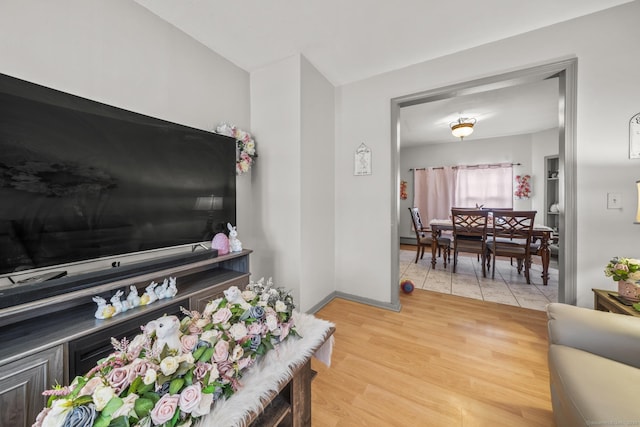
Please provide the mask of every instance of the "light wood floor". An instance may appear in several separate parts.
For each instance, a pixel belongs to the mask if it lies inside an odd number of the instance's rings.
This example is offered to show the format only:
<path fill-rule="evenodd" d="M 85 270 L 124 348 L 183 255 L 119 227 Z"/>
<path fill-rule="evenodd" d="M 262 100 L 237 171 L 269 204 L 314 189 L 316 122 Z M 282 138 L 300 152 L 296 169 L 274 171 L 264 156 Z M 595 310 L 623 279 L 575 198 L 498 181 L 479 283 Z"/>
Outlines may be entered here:
<path fill-rule="evenodd" d="M 330 369 L 313 358 L 312 367 L 319 372 L 312 384 L 312 418 L 314 427 L 393 426 L 510 426 L 553 426 L 549 389 L 546 317 L 544 312 L 416 289 L 411 295 L 401 294 L 402 311 L 394 312 L 336 298 L 315 315 L 336 323 L 334 352 Z"/>

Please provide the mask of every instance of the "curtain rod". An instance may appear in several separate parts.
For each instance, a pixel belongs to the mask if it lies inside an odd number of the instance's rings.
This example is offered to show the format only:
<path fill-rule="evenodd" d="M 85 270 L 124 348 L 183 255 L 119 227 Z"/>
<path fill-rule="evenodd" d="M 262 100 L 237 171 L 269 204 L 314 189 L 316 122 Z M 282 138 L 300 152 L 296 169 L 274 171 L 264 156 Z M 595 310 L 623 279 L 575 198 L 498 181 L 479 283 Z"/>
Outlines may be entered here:
<path fill-rule="evenodd" d="M 463 167 L 468 168 L 478 168 L 483 166 L 490 167 L 506 166 L 507 165 L 515 166 L 519 166 L 522 164 L 520 163 L 501 163 L 497 164 L 487 164 L 465 165 L 459 165 L 451 166 L 452 169 L 455 169 Z M 430 169 L 435 170 L 440 169 L 444 169 L 444 165 L 439 167 L 423 168 L 413 168 L 409 169 L 410 172 L 413 171 Z"/>

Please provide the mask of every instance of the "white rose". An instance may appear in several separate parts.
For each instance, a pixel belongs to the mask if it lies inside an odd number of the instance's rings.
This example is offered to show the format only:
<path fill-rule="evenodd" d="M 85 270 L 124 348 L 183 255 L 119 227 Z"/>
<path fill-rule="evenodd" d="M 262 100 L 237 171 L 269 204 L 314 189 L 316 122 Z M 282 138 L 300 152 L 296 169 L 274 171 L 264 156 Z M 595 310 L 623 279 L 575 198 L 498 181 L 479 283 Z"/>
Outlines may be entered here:
<path fill-rule="evenodd" d="M 278 300 L 275 305 L 275 310 L 278 312 L 285 312 L 287 311 L 287 307 L 285 303 L 283 301 L 279 300 Z"/>
<path fill-rule="evenodd" d="M 137 419 L 137 416 L 134 410 L 135 401 L 140 397 L 134 393 L 129 395 L 123 399 L 123 405 L 118 408 L 112 415 L 112 420 L 121 416 L 128 416 L 126 417 L 135 416 Z"/>
<path fill-rule="evenodd" d="M 93 401 L 95 404 L 95 409 L 98 411 L 102 411 L 110 400 L 115 397 L 115 393 L 113 389 L 109 386 L 105 385 L 99 385 L 95 390 L 92 396 Z"/>
<path fill-rule="evenodd" d="M 200 340 L 206 341 L 212 344 L 218 339 L 220 332 L 216 330 L 207 330 L 209 331 L 204 331 L 200 336 Z"/>
<path fill-rule="evenodd" d="M 245 144 L 245 151 L 250 155 L 254 155 L 255 153 L 255 143 L 252 141 L 250 141 Z"/>
<path fill-rule="evenodd" d="M 182 354 L 182 355 L 178 357 L 178 363 L 186 362 L 188 364 L 194 364 L 195 362 L 193 355 L 190 351 L 189 353 Z"/>
<path fill-rule="evenodd" d="M 199 417 L 207 414 L 210 412 L 213 401 L 213 394 L 207 393 L 203 393 L 200 401 L 198 407 L 193 409 L 191 413 L 192 417 Z"/>
<path fill-rule="evenodd" d="M 145 385 L 149 385 L 155 382 L 156 380 L 157 374 L 155 370 L 153 369 L 148 369 L 145 374 L 144 379 L 143 377 L 143 382 Z"/>
<path fill-rule="evenodd" d="M 230 361 L 234 362 L 239 360 L 243 357 L 244 353 L 244 349 L 239 345 L 236 345 L 234 348 L 230 357 Z"/>
<path fill-rule="evenodd" d="M 168 376 L 174 373 L 175 373 L 178 368 L 179 364 L 177 358 L 170 356 L 168 356 L 162 360 L 160 364 L 160 368 L 162 372 L 165 376 Z"/>
<path fill-rule="evenodd" d="M 229 333 L 232 337 L 234 340 L 238 341 L 247 336 L 248 332 L 246 326 L 242 323 L 234 323 L 229 329 Z"/>
<path fill-rule="evenodd" d="M 212 366 L 210 370 L 209 371 L 209 383 L 213 383 L 215 381 L 220 377 L 219 371 L 216 364 L 212 364 Z"/>
<path fill-rule="evenodd" d="M 270 331 L 274 331 L 278 326 L 277 317 L 274 315 L 267 315 L 266 318 L 266 324 L 269 330 Z"/>
<path fill-rule="evenodd" d="M 248 290 L 246 290 L 242 292 L 242 296 L 245 301 L 251 301 L 256 298 L 256 293 L 252 291 Z"/>

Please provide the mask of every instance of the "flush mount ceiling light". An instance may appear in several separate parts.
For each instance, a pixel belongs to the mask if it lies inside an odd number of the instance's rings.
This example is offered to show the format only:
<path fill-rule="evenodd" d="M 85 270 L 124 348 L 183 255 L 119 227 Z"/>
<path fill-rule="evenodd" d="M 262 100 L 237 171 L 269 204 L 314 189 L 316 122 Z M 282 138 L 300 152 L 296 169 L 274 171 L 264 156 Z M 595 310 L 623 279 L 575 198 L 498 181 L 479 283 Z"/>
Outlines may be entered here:
<path fill-rule="evenodd" d="M 459 137 L 462 141 L 463 138 L 472 134 L 473 132 L 473 127 L 476 122 L 476 118 L 460 118 L 455 122 L 450 123 L 451 131 L 454 137 Z"/>

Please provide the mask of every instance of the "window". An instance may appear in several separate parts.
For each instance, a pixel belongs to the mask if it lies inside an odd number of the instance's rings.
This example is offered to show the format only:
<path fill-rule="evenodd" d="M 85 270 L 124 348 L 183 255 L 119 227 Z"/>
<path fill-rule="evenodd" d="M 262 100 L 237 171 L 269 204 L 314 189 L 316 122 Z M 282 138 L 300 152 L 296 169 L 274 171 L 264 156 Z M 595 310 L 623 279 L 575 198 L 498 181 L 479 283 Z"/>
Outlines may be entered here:
<path fill-rule="evenodd" d="M 508 164 L 506 165 L 471 167 L 458 167 L 455 181 L 455 193 L 454 206 L 459 207 L 472 207 L 481 206 L 493 208 L 513 208 L 513 189 L 512 166 Z"/>

